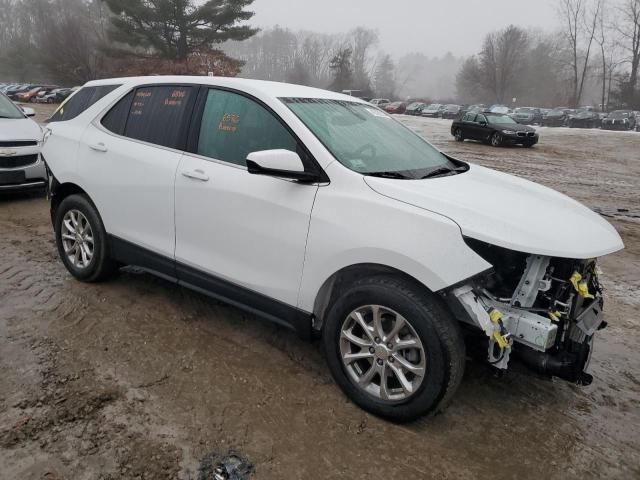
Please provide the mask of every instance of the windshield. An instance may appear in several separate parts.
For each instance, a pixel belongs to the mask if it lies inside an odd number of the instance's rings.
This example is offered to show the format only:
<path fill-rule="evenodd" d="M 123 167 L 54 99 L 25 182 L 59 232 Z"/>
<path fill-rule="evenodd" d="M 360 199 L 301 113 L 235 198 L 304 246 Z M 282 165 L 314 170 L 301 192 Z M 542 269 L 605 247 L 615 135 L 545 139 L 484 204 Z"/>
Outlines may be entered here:
<path fill-rule="evenodd" d="M 435 169 L 456 167 L 445 156 L 416 134 L 385 113 L 365 104 L 338 100 L 287 98 L 281 99 L 288 107 L 326 147 L 340 163 L 352 170 L 363 174 L 386 173 L 395 173 L 400 177 L 417 179 L 422 177 Z"/>
<path fill-rule="evenodd" d="M 515 121 L 510 117 L 506 115 L 487 114 L 486 116 L 489 122 L 489 123 L 496 124 L 507 124 L 511 125 L 516 124 L 518 123 Z"/>
<path fill-rule="evenodd" d="M 629 112 L 621 111 L 613 111 L 609 116 L 609 118 L 618 119 L 629 118 Z"/>
<path fill-rule="evenodd" d="M 10 100 L 3 94 L 0 94 L 0 118 L 16 119 L 20 119 L 24 118 L 24 116 L 20 109 Z"/>
<path fill-rule="evenodd" d="M 515 110 L 517 114 L 518 113 L 533 113 L 536 111 L 532 108 L 528 108 L 524 107 L 526 108 L 518 108 Z"/>

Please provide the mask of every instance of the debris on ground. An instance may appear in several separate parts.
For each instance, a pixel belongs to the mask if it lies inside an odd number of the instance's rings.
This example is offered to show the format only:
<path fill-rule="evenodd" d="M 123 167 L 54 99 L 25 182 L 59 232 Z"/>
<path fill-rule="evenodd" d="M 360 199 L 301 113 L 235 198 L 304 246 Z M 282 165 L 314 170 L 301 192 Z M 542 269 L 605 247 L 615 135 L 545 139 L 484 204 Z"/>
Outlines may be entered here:
<path fill-rule="evenodd" d="M 207 455 L 202 461 L 198 470 L 198 480 L 247 480 L 253 469 L 252 465 L 247 459 L 243 457 L 235 451 L 230 451 L 223 454 L 213 452 Z"/>

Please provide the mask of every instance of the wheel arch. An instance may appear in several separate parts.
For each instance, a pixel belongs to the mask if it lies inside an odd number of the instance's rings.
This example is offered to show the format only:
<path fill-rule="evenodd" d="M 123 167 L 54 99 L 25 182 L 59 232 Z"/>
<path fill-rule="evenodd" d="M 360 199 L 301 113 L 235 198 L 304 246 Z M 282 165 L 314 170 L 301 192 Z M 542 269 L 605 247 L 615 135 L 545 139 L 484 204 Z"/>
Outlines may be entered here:
<path fill-rule="evenodd" d="M 329 308 L 333 304 L 341 290 L 355 281 L 365 276 L 385 275 L 390 275 L 407 280 L 428 291 L 433 292 L 426 285 L 414 277 L 396 268 L 387 265 L 375 263 L 360 263 L 344 267 L 334 273 L 328 278 L 324 282 L 319 289 L 314 301 L 313 312 L 314 323 L 312 328 L 316 331 L 321 331 L 324 323 L 324 319 Z"/>
<path fill-rule="evenodd" d="M 57 209 L 62 201 L 70 195 L 79 194 L 86 196 L 90 203 L 95 207 L 95 205 L 88 193 L 78 185 L 72 182 L 59 183 L 54 177 L 50 183 L 49 192 L 48 194 L 50 199 L 50 212 L 52 224 L 54 224 Z"/>

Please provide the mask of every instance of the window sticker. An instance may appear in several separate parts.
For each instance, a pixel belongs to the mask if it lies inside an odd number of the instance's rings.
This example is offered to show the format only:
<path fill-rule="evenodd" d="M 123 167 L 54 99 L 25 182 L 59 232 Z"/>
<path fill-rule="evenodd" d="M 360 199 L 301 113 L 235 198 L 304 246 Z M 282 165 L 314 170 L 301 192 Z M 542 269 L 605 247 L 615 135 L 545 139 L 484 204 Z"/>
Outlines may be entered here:
<path fill-rule="evenodd" d="M 238 127 L 240 120 L 240 115 L 235 114 L 224 113 L 222 119 L 219 124 L 218 129 L 225 132 L 235 133 L 238 129 Z"/>
<path fill-rule="evenodd" d="M 179 107 L 182 105 L 183 99 L 187 96 L 187 92 L 183 89 L 177 89 L 172 91 L 169 97 L 165 99 L 164 104 L 166 106 Z"/>
<path fill-rule="evenodd" d="M 143 91 L 145 90 L 140 90 L 136 92 L 134 101 L 132 107 L 131 116 L 139 116 L 143 114 L 143 111 L 146 104 L 146 100 L 152 96 L 152 92 L 149 90 Z"/>

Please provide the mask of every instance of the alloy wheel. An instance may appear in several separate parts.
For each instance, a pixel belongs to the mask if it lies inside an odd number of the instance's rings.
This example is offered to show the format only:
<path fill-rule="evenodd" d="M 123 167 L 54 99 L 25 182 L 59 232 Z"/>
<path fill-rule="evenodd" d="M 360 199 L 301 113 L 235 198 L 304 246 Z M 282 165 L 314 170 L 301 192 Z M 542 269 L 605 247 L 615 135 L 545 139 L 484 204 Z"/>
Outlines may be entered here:
<path fill-rule="evenodd" d="M 90 263 L 93 257 L 94 251 L 94 239 L 92 230 L 89 222 L 83 213 L 76 209 L 73 209 L 66 212 L 63 218 L 61 232 L 62 245 L 66 256 L 71 265 L 82 269 L 87 267 Z"/>
<path fill-rule="evenodd" d="M 410 322 L 398 313 L 386 307 L 375 305 L 367 305 L 358 308 L 351 312 L 344 321 L 340 333 L 340 352 L 343 365 L 352 383 L 374 398 L 390 402 L 400 402 L 406 400 L 417 392 L 426 374 L 426 359 L 425 350 L 419 337 Z"/>

